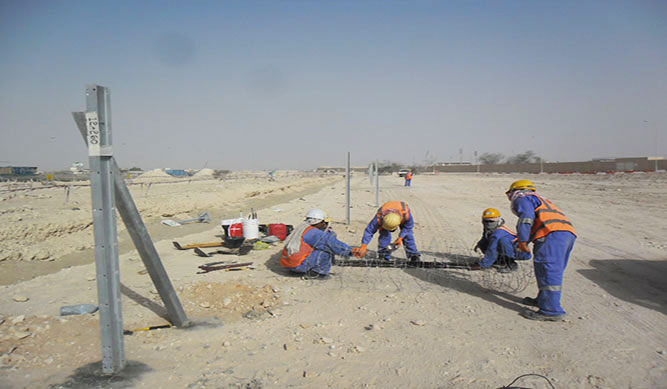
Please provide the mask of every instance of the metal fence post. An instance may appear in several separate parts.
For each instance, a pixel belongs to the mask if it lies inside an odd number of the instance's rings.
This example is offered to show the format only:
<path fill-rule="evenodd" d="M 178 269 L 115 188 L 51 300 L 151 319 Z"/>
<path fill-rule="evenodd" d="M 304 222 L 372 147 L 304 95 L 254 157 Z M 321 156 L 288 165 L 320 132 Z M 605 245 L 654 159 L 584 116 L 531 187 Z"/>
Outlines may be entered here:
<path fill-rule="evenodd" d="M 375 190 L 376 198 L 376 207 L 379 207 L 379 179 L 380 181 L 379 172 L 379 165 L 377 161 L 375 163 L 375 177 L 376 181 L 375 182 L 376 186 Z"/>
<path fill-rule="evenodd" d="M 117 165 L 116 161 L 112 158 L 112 168 L 115 182 L 114 186 L 118 211 L 137 250 L 149 275 L 165 306 L 170 322 L 178 327 L 188 327 L 190 323 L 175 290 L 161 261 L 156 249 L 128 188 Z M 73 112 L 73 117 L 85 142 L 87 143 L 85 117 L 83 112 Z M 152 184 L 148 184 L 147 193 Z"/>
<path fill-rule="evenodd" d="M 346 224 L 350 226 L 350 152 L 347 152 L 346 169 Z"/>
<path fill-rule="evenodd" d="M 115 201 L 114 194 L 114 173 L 112 167 L 112 155 L 110 98 L 108 89 L 97 85 L 87 85 L 86 90 L 86 111 L 85 115 L 87 132 L 93 214 L 97 282 L 103 359 L 103 373 L 118 373 L 126 364 L 124 349 L 118 250 Z"/>

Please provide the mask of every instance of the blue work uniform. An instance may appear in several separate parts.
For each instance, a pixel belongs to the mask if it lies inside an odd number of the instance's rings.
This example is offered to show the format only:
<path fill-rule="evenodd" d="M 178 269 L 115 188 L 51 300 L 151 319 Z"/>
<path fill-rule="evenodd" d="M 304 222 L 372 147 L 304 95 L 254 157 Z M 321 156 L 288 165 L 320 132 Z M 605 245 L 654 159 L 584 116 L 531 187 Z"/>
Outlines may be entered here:
<path fill-rule="evenodd" d="M 338 240 L 334 231 L 324 231 L 316 228 L 312 228 L 304 233 L 303 238 L 304 242 L 311 246 L 313 250 L 299 266 L 290 270 L 301 273 L 305 273 L 311 270 L 320 274 L 328 274 L 332 265 L 334 255 L 349 256 L 352 248 L 346 244 Z"/>
<path fill-rule="evenodd" d="M 498 227 L 491 235 L 488 239 L 482 238 L 477 244 L 482 250 L 484 257 L 480 263 L 481 268 L 486 268 L 491 267 L 494 263 L 498 262 L 502 264 L 506 264 L 514 260 L 526 260 L 530 259 L 530 254 L 521 252 L 516 249 L 516 235 L 504 227 Z"/>
<path fill-rule="evenodd" d="M 576 235 L 569 231 L 552 231 L 540 238 L 534 239 L 533 227 L 537 221 L 536 209 L 544 204 L 537 195 L 527 195 L 516 199 L 512 203 L 512 212 L 519 217 L 517 226 L 518 242 L 533 242 L 534 269 L 539 291 L 537 299 L 540 314 L 551 316 L 560 316 L 566 313 L 561 305 L 563 275 L 576 239 Z M 562 211 L 557 212 L 562 215 Z M 566 220 L 563 214 L 563 219 Z"/>
<path fill-rule="evenodd" d="M 366 228 L 362 240 L 362 244 L 368 245 L 372 239 L 374 234 L 379 230 L 378 247 L 378 255 L 389 261 L 391 257 L 391 253 L 386 247 L 391 243 L 392 235 L 391 231 L 382 228 L 377 216 L 374 216 Z M 417 248 L 415 239 L 413 233 L 414 221 L 410 211 L 408 211 L 408 220 L 400 225 L 400 232 L 399 237 L 403 239 L 403 243 L 406 255 L 409 258 L 416 255 L 421 255 Z"/>

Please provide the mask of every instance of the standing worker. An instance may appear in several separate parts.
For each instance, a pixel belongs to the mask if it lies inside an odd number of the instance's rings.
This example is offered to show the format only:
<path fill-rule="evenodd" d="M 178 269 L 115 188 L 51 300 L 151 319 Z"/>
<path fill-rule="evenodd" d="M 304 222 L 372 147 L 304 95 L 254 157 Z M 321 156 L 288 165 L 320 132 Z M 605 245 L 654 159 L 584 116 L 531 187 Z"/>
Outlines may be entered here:
<path fill-rule="evenodd" d="M 518 240 L 518 251 L 529 252 L 528 242 L 533 242 L 534 268 L 539 290 L 537 298 L 527 297 L 523 299 L 524 304 L 538 307 L 539 311 L 526 310 L 520 314 L 530 320 L 560 321 L 566 314 L 561 305 L 563 275 L 576 239 L 576 233 L 572 224 L 560 209 L 551 202 L 538 194 L 533 183 L 528 180 L 519 180 L 512 183 L 506 194 L 511 203 L 512 212 L 519 217 L 517 226 Z"/>
<path fill-rule="evenodd" d="M 476 245 L 475 250 L 480 249 L 484 255 L 484 257 L 479 264 L 481 268 L 497 267 L 499 272 L 506 273 L 518 270 L 518 265 L 515 260 L 526 260 L 530 259 L 530 254 L 521 251 L 517 252 L 517 237 L 515 233 L 505 226 L 505 222 L 498 210 L 494 208 L 488 208 L 483 211 L 482 215 L 483 233 L 482 237 Z"/>
<path fill-rule="evenodd" d="M 358 257 L 362 257 L 366 255 L 367 251 L 367 247 L 376 232 L 380 230 L 378 241 L 378 256 L 387 260 L 391 260 L 391 250 L 386 247 L 390 244 L 393 231 L 400 227 L 400 233 L 398 238 L 393 242 L 392 246 L 397 247 L 403 244 L 406 255 L 411 261 L 415 262 L 420 260 L 420 253 L 417 248 L 415 239 L 413 234 L 414 220 L 409 208 L 405 202 L 396 201 L 392 201 L 384 204 L 377 210 L 376 214 L 365 229 Z"/>
<path fill-rule="evenodd" d="M 330 217 L 321 209 L 312 209 L 307 214 L 304 222 L 296 228 L 288 237 L 281 256 L 281 265 L 296 273 L 303 273 L 306 279 L 328 279 L 334 255 L 348 256 L 352 254 L 358 256 L 359 248 L 353 248 L 338 240 L 335 233 L 329 229 Z"/>
<path fill-rule="evenodd" d="M 408 172 L 405 176 L 405 186 L 409 187 L 410 185 L 411 187 L 411 180 L 412 182 L 413 175 L 412 171 L 408 171 Z"/>

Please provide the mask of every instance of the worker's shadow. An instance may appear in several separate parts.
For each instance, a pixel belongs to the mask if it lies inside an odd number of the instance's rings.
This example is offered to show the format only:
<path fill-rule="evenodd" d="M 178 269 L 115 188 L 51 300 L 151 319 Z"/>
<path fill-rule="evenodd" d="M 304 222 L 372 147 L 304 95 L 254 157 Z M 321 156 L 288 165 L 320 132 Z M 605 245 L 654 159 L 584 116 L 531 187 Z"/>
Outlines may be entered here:
<path fill-rule="evenodd" d="M 420 280 L 438 285 L 445 288 L 451 289 L 477 297 L 478 297 L 507 309 L 520 313 L 524 310 L 524 306 L 520 304 L 522 298 L 500 291 L 488 289 L 480 285 L 471 279 L 472 272 L 478 272 L 481 270 L 461 270 L 439 269 L 409 268 L 404 268 L 404 272 Z"/>
<path fill-rule="evenodd" d="M 280 261 L 282 253 L 282 250 L 277 253 L 273 255 L 265 262 L 265 266 L 274 273 L 285 277 L 300 278 L 303 274 L 293 272 L 281 266 Z"/>
<path fill-rule="evenodd" d="M 651 261 L 635 259 L 599 259 L 588 262 L 594 269 L 582 269 L 578 272 L 601 287 L 611 295 L 622 300 L 667 314 L 667 277 L 667 261 Z"/>

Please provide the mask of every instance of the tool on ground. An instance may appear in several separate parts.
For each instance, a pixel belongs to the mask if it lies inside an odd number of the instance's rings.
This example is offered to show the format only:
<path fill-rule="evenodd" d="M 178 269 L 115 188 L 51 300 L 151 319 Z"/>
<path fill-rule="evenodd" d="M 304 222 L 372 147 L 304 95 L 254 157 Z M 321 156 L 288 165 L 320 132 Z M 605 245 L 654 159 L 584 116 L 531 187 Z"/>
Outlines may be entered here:
<path fill-rule="evenodd" d="M 195 248 L 221 247 L 225 246 L 223 241 L 207 243 L 195 243 L 186 245 L 182 245 L 175 241 L 172 242 L 172 243 L 176 249 L 181 250 L 185 250 Z"/>
<path fill-rule="evenodd" d="M 162 325 L 150 326 L 148 327 L 131 330 L 124 330 L 123 333 L 125 335 L 132 335 L 136 332 L 143 331 L 149 331 L 157 329 L 171 328 L 173 326 L 170 324 L 166 324 Z"/>
<path fill-rule="evenodd" d="M 212 262 L 214 263 L 197 266 L 202 270 L 196 273 L 201 274 L 207 273 L 212 271 L 221 270 L 234 269 L 238 268 L 239 270 L 242 268 L 246 268 L 252 265 L 254 263 L 252 262 L 241 263 L 237 264 L 217 265 L 217 262 Z"/>
<path fill-rule="evenodd" d="M 231 248 L 232 251 L 222 250 L 218 250 L 206 253 L 199 248 L 195 248 L 194 251 L 195 254 L 201 257 L 210 257 L 216 254 L 231 255 L 239 255 L 237 256 L 245 255 L 253 249 L 253 245 L 244 245 L 246 246 L 241 246 L 237 248 Z"/>
<path fill-rule="evenodd" d="M 171 226 L 179 226 L 184 224 L 193 223 L 208 223 L 212 220 L 208 212 L 204 212 L 197 217 L 196 218 L 181 220 L 163 220 L 162 223 Z"/>

